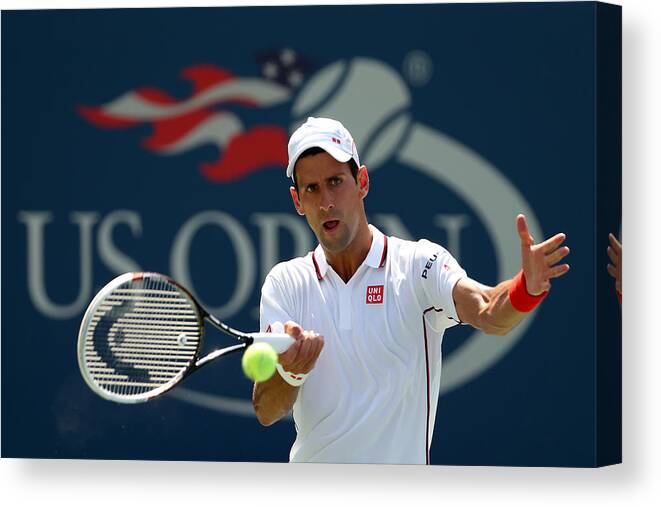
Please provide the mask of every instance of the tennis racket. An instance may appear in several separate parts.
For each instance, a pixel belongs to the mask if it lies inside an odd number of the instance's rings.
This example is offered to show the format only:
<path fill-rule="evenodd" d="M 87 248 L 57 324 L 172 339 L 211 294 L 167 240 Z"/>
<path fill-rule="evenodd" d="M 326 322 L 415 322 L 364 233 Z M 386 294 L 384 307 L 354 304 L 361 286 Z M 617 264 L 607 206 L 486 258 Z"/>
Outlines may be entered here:
<path fill-rule="evenodd" d="M 101 397 L 119 403 L 136 403 L 150 400 L 167 392 L 193 373 L 216 359 L 245 349 L 254 342 L 268 342 L 278 352 L 284 352 L 294 341 L 289 335 L 270 333 L 245 333 L 234 329 L 223 323 L 203 309 L 188 290 L 170 278 L 159 273 L 138 272 L 123 274 L 108 283 L 95 297 L 85 313 L 78 336 L 78 360 L 81 373 L 89 387 Z M 203 341 L 205 320 L 223 332 L 236 338 L 240 343 L 211 352 L 200 358 Z"/>

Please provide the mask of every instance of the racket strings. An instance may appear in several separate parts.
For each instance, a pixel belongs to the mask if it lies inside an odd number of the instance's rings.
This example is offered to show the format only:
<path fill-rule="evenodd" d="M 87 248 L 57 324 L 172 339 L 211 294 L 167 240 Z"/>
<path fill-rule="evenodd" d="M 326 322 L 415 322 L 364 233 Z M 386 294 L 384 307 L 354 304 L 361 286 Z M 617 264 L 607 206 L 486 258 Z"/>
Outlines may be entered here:
<path fill-rule="evenodd" d="M 201 337 L 201 330 L 198 314 L 187 297 L 173 284 L 162 278 L 146 277 L 139 280 L 132 280 L 124 283 L 107 294 L 94 309 L 86 334 L 85 353 L 86 368 L 94 383 L 101 389 L 112 394 L 122 396 L 139 396 L 177 381 L 189 367 L 196 355 Z"/>

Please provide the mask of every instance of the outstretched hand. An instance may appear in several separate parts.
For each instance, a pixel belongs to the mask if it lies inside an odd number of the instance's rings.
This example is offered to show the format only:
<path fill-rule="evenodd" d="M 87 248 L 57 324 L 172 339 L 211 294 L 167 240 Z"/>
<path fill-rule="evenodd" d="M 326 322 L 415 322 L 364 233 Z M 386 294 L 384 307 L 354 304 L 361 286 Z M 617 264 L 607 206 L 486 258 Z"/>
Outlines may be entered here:
<path fill-rule="evenodd" d="M 567 246 L 561 246 L 566 237 L 564 233 L 559 233 L 540 243 L 536 244 L 529 231 L 525 216 L 520 213 L 516 219 L 517 228 L 521 242 L 521 252 L 522 268 L 525 276 L 527 292 L 531 295 L 536 296 L 551 289 L 551 278 L 558 278 L 570 270 L 569 264 L 558 264 L 563 258 L 569 254 L 570 250 Z"/>

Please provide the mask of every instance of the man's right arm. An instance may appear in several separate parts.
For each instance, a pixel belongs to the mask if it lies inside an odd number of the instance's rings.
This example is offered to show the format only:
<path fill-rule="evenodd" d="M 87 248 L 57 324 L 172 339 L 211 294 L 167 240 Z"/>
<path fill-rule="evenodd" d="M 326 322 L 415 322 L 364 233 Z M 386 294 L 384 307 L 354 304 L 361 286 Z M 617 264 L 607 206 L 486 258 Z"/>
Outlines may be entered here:
<path fill-rule="evenodd" d="M 254 408 L 258 421 L 265 426 L 269 426 L 283 417 L 291 410 L 296 400 L 300 387 L 291 385 L 284 380 L 280 374 L 276 373 L 267 382 L 255 382 L 252 399 Z M 279 355 L 278 361 L 285 371 L 297 374 L 307 374 L 313 369 L 324 345 L 323 336 L 317 334 L 313 331 L 304 331 L 301 326 L 289 320 L 284 326 L 285 332 L 294 338 L 295 342 L 286 351 Z"/>

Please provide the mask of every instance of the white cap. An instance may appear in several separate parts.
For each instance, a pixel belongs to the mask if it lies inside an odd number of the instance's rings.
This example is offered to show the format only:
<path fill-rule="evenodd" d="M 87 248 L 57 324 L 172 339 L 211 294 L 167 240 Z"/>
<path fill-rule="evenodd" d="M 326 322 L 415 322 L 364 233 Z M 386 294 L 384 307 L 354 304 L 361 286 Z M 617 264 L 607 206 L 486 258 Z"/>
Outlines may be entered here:
<path fill-rule="evenodd" d="M 360 168 L 359 159 L 356 146 L 350 133 L 340 122 L 332 119 L 309 117 L 306 122 L 293 133 L 288 144 L 288 151 L 289 161 L 286 172 L 287 176 L 293 178 L 294 167 L 301 154 L 310 148 L 320 147 L 340 162 L 347 162 L 352 158 Z"/>

